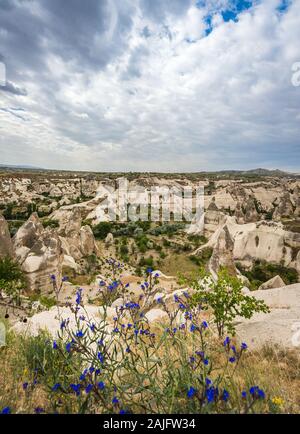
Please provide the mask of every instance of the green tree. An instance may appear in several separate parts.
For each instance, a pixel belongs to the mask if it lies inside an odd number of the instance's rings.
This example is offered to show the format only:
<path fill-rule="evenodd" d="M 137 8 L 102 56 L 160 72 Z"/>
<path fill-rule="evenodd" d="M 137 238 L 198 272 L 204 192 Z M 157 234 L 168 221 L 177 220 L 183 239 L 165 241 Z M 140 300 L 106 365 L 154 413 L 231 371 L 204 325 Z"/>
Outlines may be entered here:
<path fill-rule="evenodd" d="M 191 285 L 196 291 L 192 298 L 193 305 L 200 305 L 203 310 L 211 310 L 213 315 L 214 323 L 215 323 L 220 337 L 224 335 L 225 331 L 235 334 L 234 319 L 238 316 L 248 319 L 252 317 L 255 312 L 269 312 L 269 308 L 262 300 L 258 300 L 254 297 L 243 294 L 242 290 L 243 285 L 237 277 L 231 276 L 227 270 L 223 269 L 218 274 L 217 281 L 213 282 L 210 276 L 204 272 L 201 273 L 201 279 L 190 282 Z"/>

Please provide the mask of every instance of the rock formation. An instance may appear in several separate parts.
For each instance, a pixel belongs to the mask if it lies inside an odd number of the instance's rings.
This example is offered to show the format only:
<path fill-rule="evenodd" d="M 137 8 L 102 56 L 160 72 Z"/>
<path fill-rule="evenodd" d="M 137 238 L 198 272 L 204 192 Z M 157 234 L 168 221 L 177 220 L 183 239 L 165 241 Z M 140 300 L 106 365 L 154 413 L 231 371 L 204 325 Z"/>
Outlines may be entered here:
<path fill-rule="evenodd" d="M 226 224 L 219 233 L 214 247 L 213 252 L 208 265 L 210 271 L 214 278 L 216 278 L 218 273 L 221 268 L 226 268 L 231 274 L 236 275 L 237 273 L 233 258 L 233 253 L 234 243 L 231 236 Z"/>
<path fill-rule="evenodd" d="M 275 288 L 279 288 L 285 286 L 285 283 L 279 275 L 277 275 L 261 285 L 258 289 L 261 290 L 265 290 Z"/>
<path fill-rule="evenodd" d="M 12 256 L 13 250 L 13 248 L 9 230 L 8 225 L 5 219 L 1 213 L 0 214 L 0 258 L 7 256 Z"/>
<path fill-rule="evenodd" d="M 294 210 L 293 205 L 291 201 L 289 192 L 287 190 L 280 199 L 279 203 L 275 210 L 273 214 L 273 220 L 275 221 L 279 221 L 283 218 L 286 217 L 290 217 L 294 215 Z"/>

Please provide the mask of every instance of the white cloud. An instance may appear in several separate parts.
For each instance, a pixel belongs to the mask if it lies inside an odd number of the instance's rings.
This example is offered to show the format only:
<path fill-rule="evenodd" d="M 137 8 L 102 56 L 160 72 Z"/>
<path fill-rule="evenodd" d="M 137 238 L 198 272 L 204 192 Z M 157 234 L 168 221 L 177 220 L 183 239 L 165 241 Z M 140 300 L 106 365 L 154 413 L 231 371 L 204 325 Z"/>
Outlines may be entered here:
<path fill-rule="evenodd" d="M 224 22 L 220 14 L 216 13 L 213 18 L 214 29 L 208 37 L 204 37 L 205 25 L 203 19 L 208 9 L 201 10 L 192 5 L 180 15 L 166 14 L 163 21 L 144 15 L 138 6 L 138 2 L 133 1 L 135 13 L 131 17 L 133 24 L 129 33 L 124 34 L 126 49 L 111 60 L 104 69 L 92 68 L 78 70 L 73 62 L 45 49 L 48 71 L 41 79 L 27 82 L 28 97 L 5 95 L 4 105 L 13 105 L 17 99 L 29 116 L 26 122 L 8 113 L 0 115 L 1 145 L 23 142 L 28 146 L 27 164 L 39 160 L 37 164 L 49 167 L 100 170 L 198 170 L 232 168 L 249 168 L 257 166 L 278 167 L 294 170 L 298 169 L 300 127 L 299 123 L 300 103 L 300 89 L 291 86 L 291 65 L 300 59 L 300 0 L 295 0 L 285 14 L 279 15 L 276 9 L 280 1 L 265 0 L 253 8 L 240 14 L 238 22 Z M 8 148 L 5 152 L 7 162 L 19 163 Z M 118 33 L 120 24 L 116 14 L 112 14 L 112 26 Z M 144 38 L 142 31 L 146 26 L 150 33 Z"/>

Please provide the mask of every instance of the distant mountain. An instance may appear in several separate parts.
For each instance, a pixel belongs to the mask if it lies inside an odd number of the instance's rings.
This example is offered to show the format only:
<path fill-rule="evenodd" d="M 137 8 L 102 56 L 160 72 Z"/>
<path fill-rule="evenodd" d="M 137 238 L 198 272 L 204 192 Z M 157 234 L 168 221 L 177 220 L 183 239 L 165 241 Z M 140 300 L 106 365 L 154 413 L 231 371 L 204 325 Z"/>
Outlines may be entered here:
<path fill-rule="evenodd" d="M 4 164 L 0 164 L 0 168 L 7 169 L 17 170 L 21 169 L 34 170 L 45 170 L 41 168 L 29 165 L 16 165 Z"/>

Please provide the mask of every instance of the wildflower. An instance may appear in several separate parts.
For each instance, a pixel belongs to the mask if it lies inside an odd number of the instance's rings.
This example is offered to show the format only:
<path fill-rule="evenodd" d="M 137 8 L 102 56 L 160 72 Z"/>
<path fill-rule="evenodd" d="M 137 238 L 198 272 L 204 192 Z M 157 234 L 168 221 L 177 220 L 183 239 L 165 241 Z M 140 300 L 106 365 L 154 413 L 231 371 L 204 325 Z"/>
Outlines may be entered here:
<path fill-rule="evenodd" d="M 44 409 L 40 407 L 36 407 L 34 410 L 35 414 L 40 414 L 45 412 L 45 410 Z"/>
<path fill-rule="evenodd" d="M 248 348 L 247 344 L 243 342 L 241 345 L 241 350 L 246 350 Z"/>
<path fill-rule="evenodd" d="M 68 276 L 63 276 L 62 278 L 62 282 L 64 282 L 68 281 Z"/>
<path fill-rule="evenodd" d="M 56 281 L 56 277 L 53 273 L 51 276 L 50 274 L 50 278 L 53 282 Z"/>
<path fill-rule="evenodd" d="M 103 364 L 104 362 L 104 357 L 101 352 L 100 353 L 99 351 L 97 356 L 99 361 Z"/>
<path fill-rule="evenodd" d="M 175 294 L 174 296 L 174 300 L 175 302 L 179 302 L 179 298 L 178 295 Z"/>
<path fill-rule="evenodd" d="M 118 398 L 115 396 L 112 400 L 112 404 L 117 405 L 119 402 Z"/>
<path fill-rule="evenodd" d="M 193 332 L 196 330 L 197 330 L 197 328 L 193 323 L 190 327 L 190 331 Z"/>
<path fill-rule="evenodd" d="M 236 358 L 234 357 L 230 357 L 229 360 L 230 363 L 234 363 L 236 360 Z"/>
<path fill-rule="evenodd" d="M 80 331 L 77 331 L 76 336 L 79 338 L 83 337 L 84 333 L 83 334 L 82 330 L 78 330 Z"/>
<path fill-rule="evenodd" d="M 70 342 L 66 344 L 66 350 L 69 354 L 70 353 L 72 346 L 72 342 Z"/>
<path fill-rule="evenodd" d="M 247 396 L 247 392 L 246 391 L 242 391 L 241 396 L 242 394 L 242 398 L 246 398 Z"/>
<path fill-rule="evenodd" d="M 230 342 L 230 338 L 228 337 L 227 336 L 223 343 L 224 347 L 227 346 L 229 346 Z"/>
<path fill-rule="evenodd" d="M 57 391 L 61 386 L 60 383 L 56 383 L 56 385 L 55 383 L 51 390 L 53 391 Z"/>
<path fill-rule="evenodd" d="M 208 386 L 212 384 L 212 381 L 208 378 L 206 378 L 205 381 L 206 385 Z"/>
<path fill-rule="evenodd" d="M 257 386 L 252 386 L 249 390 L 250 393 L 254 399 L 263 399 L 265 398 L 265 394 L 264 391 Z"/>
<path fill-rule="evenodd" d="M 10 407 L 6 407 L 2 409 L 1 414 L 10 414 L 11 412 L 11 411 Z"/>
<path fill-rule="evenodd" d="M 85 321 L 85 316 L 83 315 L 82 314 L 79 318 L 79 320 L 84 321 Z"/>
<path fill-rule="evenodd" d="M 115 333 L 119 333 L 119 329 L 117 327 L 113 329 L 114 334 Z"/>
<path fill-rule="evenodd" d="M 129 347 L 127 347 L 126 350 L 127 353 L 130 353 L 131 351 Z"/>
<path fill-rule="evenodd" d="M 151 274 L 153 271 L 153 269 L 149 267 L 149 268 L 146 269 L 146 273 L 149 274 Z"/>
<path fill-rule="evenodd" d="M 204 321 L 202 322 L 202 326 L 204 329 L 208 328 L 208 325 L 206 321 Z"/>
<path fill-rule="evenodd" d="M 191 386 L 188 391 L 187 393 L 187 397 L 189 398 L 193 398 L 195 395 L 197 391 L 196 389 Z"/>
<path fill-rule="evenodd" d="M 89 327 L 92 332 L 96 332 L 95 331 L 96 326 L 93 322 Z"/>
<path fill-rule="evenodd" d="M 163 300 L 162 297 L 158 297 L 156 300 L 157 303 L 162 303 Z"/>
<path fill-rule="evenodd" d="M 272 403 L 278 406 L 282 406 L 284 404 L 284 400 L 280 397 L 275 397 L 277 396 L 273 397 L 271 401 L 272 401 Z"/>
<path fill-rule="evenodd" d="M 77 305 L 81 304 L 82 298 L 82 290 L 81 288 L 79 289 L 78 290 L 76 294 L 76 300 L 75 300 Z"/>
<path fill-rule="evenodd" d="M 93 387 L 93 385 L 92 384 L 88 384 L 88 385 L 85 390 L 86 394 L 88 394 L 92 391 Z"/>
<path fill-rule="evenodd" d="M 23 388 L 23 390 L 27 390 L 29 383 L 28 382 L 24 382 L 22 386 Z"/>
<path fill-rule="evenodd" d="M 217 390 L 219 389 L 212 386 L 206 389 L 206 396 L 208 403 L 209 403 L 213 402 L 218 395 L 219 391 Z"/>
<path fill-rule="evenodd" d="M 104 382 L 102 381 L 101 380 L 98 384 L 98 388 L 101 390 L 104 390 L 105 386 Z"/>
<path fill-rule="evenodd" d="M 89 372 L 92 374 L 95 370 L 95 369 L 92 365 L 89 369 Z"/>
<path fill-rule="evenodd" d="M 101 371 L 100 369 L 96 369 L 95 372 L 96 377 L 97 376 L 100 375 Z"/>
<path fill-rule="evenodd" d="M 221 399 L 226 402 L 228 401 L 229 397 L 229 393 L 228 391 L 224 389 L 222 394 Z"/>
<path fill-rule="evenodd" d="M 76 396 L 79 396 L 80 395 L 80 391 L 81 385 L 79 384 L 70 384 L 71 389 L 75 392 Z"/>
<path fill-rule="evenodd" d="M 203 360 L 204 365 L 207 366 L 209 364 L 209 360 L 207 358 Z"/>

